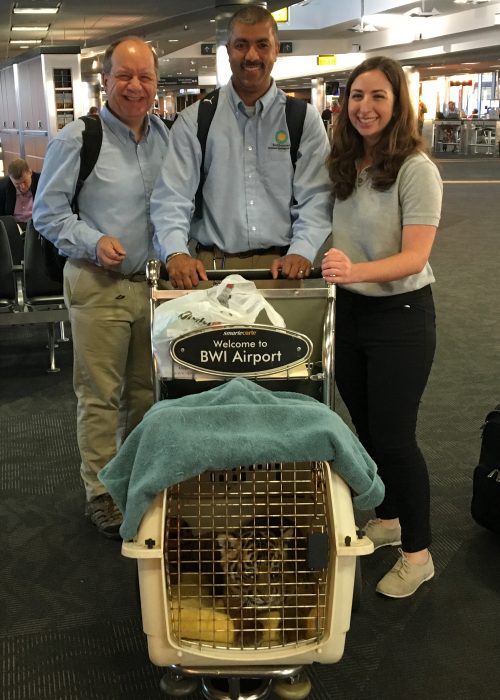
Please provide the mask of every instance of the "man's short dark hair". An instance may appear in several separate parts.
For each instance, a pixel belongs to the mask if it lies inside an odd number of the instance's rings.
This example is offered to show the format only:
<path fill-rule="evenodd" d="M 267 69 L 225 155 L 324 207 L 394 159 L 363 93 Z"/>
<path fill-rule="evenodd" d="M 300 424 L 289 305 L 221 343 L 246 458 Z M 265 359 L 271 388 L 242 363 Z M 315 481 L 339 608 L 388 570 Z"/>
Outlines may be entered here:
<path fill-rule="evenodd" d="M 227 40 L 230 41 L 233 32 L 234 26 L 237 23 L 252 25 L 265 22 L 270 24 L 277 43 L 278 41 L 278 28 L 275 20 L 271 13 L 264 7 L 257 5 L 246 5 L 237 11 L 231 18 L 228 25 L 227 34 Z"/>
<path fill-rule="evenodd" d="M 132 41 L 137 43 L 146 44 L 150 49 L 154 59 L 155 71 L 158 72 L 158 56 L 151 46 L 138 36 L 130 35 L 117 40 L 108 46 L 104 54 L 102 68 L 103 73 L 107 74 L 111 73 L 112 65 L 112 56 L 116 48 L 122 43 L 128 41 Z"/>
<path fill-rule="evenodd" d="M 19 158 L 14 160 L 9 164 L 7 172 L 9 176 L 15 180 L 17 180 L 23 177 L 23 175 L 31 170 L 27 162 L 23 159 Z"/>

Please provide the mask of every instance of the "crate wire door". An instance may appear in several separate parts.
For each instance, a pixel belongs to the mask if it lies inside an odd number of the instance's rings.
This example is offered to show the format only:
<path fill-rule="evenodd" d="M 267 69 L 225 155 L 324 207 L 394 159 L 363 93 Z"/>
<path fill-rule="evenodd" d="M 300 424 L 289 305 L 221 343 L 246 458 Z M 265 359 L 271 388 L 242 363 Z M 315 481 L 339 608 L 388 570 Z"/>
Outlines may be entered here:
<path fill-rule="evenodd" d="M 271 648 L 318 644 L 325 629 L 329 584 L 328 575 L 329 529 L 324 463 L 309 462 L 244 466 L 229 470 L 207 472 L 167 490 L 164 541 L 164 556 L 167 615 L 172 637 L 179 646 L 234 650 Z"/>

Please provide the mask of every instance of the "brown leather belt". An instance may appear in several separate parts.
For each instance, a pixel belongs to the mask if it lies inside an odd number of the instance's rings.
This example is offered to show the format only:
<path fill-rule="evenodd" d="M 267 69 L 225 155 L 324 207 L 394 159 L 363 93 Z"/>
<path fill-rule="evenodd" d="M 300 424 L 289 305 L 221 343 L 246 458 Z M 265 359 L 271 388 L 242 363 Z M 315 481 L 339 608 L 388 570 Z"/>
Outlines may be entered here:
<path fill-rule="evenodd" d="M 262 248 L 234 253 L 227 253 L 223 251 L 215 245 L 210 246 L 206 246 L 200 243 L 196 244 L 196 252 L 203 251 L 212 252 L 215 257 L 229 258 L 233 257 L 240 258 L 247 258 L 259 255 L 277 255 L 281 257 L 286 254 L 288 247 L 273 246 L 268 248 Z"/>

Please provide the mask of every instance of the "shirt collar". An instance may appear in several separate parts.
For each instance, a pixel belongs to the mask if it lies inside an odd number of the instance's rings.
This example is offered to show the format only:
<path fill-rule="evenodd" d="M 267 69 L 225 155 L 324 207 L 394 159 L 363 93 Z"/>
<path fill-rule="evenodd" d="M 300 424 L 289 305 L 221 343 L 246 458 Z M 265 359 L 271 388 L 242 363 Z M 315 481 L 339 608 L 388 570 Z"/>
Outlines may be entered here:
<path fill-rule="evenodd" d="M 107 104 L 101 109 L 100 116 L 101 118 L 116 136 L 124 143 L 131 139 L 135 142 L 135 136 L 133 131 L 110 111 Z M 145 118 L 145 126 L 143 136 L 142 138 L 147 141 L 151 126 L 149 115 L 148 113 Z"/>
<path fill-rule="evenodd" d="M 268 91 L 260 98 L 256 101 L 256 113 L 264 115 L 269 109 L 274 102 L 277 94 L 277 89 L 275 81 L 272 79 L 271 85 Z M 230 79 L 225 88 L 229 101 L 233 110 L 236 115 L 240 112 L 246 114 L 244 102 L 235 90 L 231 80 Z"/>

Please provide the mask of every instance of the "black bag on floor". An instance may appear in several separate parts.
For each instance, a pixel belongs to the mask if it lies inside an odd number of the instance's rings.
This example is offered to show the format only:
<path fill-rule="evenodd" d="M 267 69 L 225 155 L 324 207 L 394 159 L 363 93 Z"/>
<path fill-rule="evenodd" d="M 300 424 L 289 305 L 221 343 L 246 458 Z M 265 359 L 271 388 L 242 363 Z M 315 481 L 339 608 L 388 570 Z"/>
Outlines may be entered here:
<path fill-rule="evenodd" d="M 474 470 L 473 479 L 473 493 L 471 505 L 471 513 L 474 520 L 480 525 L 500 535 L 500 404 L 487 414 L 486 419 L 482 427 L 482 437 L 479 464 Z"/>

